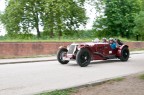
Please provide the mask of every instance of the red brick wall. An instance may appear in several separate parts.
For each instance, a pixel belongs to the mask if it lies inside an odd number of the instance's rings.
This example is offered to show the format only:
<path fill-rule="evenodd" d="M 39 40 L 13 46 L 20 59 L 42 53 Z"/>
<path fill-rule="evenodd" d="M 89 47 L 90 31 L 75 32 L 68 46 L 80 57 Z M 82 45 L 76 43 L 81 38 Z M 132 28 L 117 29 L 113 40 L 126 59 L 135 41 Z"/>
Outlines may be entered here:
<path fill-rule="evenodd" d="M 43 55 L 54 54 L 56 53 L 59 46 L 67 45 L 71 43 L 47 43 L 43 42 L 41 43 L 42 42 L 30 43 L 2 43 L 4 42 L 0 43 L 0 58 L 11 57 L 20 57 L 24 56 L 24 57 L 28 56 Z"/>
<path fill-rule="evenodd" d="M 124 44 L 127 44 L 129 46 L 130 50 L 137 49 L 144 49 L 144 42 L 127 42 Z"/>
<path fill-rule="evenodd" d="M 66 42 L 62 43 L 63 42 L 39 42 L 31 43 L 33 42 L 28 43 L 30 42 L 26 43 L 10 43 L 0 42 L 0 58 L 15 57 L 21 57 L 32 56 L 41 55 L 56 54 L 57 51 L 59 46 L 66 46 L 70 44 L 71 43 Z M 128 44 L 131 50 L 132 49 L 138 49 L 143 48 L 144 50 L 144 42 L 128 42 L 124 44 Z"/>

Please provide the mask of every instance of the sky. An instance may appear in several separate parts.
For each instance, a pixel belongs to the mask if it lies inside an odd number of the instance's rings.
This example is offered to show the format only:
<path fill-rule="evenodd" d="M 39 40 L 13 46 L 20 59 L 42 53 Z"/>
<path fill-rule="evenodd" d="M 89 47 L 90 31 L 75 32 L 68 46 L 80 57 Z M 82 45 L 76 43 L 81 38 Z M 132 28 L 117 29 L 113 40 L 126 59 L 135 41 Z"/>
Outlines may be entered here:
<path fill-rule="evenodd" d="M 90 4 L 85 4 L 86 12 L 86 14 L 89 18 L 87 22 L 87 23 L 86 27 L 80 27 L 83 29 L 88 29 L 86 30 L 91 29 L 92 29 L 93 22 L 95 19 L 96 15 L 96 11 L 93 6 L 89 5 Z M 3 12 L 5 8 L 5 0 L 0 0 L 0 11 Z M 6 33 L 3 25 L 1 23 L 0 25 L 0 35 L 5 35 Z M 35 30 L 34 33 L 35 34 L 36 34 Z"/>

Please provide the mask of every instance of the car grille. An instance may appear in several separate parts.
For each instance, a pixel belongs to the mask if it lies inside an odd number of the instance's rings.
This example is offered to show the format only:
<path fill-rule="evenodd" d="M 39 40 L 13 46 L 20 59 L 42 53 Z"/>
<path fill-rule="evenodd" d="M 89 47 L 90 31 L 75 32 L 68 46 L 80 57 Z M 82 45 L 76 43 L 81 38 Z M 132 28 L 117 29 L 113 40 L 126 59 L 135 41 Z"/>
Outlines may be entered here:
<path fill-rule="evenodd" d="M 76 48 L 76 45 L 70 45 L 68 52 L 68 54 L 73 54 Z"/>

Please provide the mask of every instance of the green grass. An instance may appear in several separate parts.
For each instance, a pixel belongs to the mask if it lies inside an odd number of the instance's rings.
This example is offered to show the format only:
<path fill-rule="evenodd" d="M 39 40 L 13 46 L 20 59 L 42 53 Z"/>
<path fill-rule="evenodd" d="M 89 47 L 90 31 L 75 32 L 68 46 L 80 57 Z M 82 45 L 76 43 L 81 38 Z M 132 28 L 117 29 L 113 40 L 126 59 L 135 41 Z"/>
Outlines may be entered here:
<path fill-rule="evenodd" d="M 138 77 L 143 80 L 144 80 L 144 74 L 143 74 Z"/>
<path fill-rule="evenodd" d="M 70 95 L 70 94 L 75 92 L 77 90 L 73 89 L 68 89 L 64 90 L 58 90 L 50 92 L 40 93 L 42 94 L 35 94 L 38 95 Z"/>
<path fill-rule="evenodd" d="M 109 81 L 112 81 L 119 82 L 124 80 L 126 78 L 122 77 L 118 77 L 120 78 L 116 78 Z"/>
<path fill-rule="evenodd" d="M 67 39 L 59 39 L 61 40 L 57 39 L 45 39 L 47 40 L 39 39 L 40 40 L 36 39 L 27 40 L 17 39 L 10 39 L 0 40 L 0 42 L 88 42 L 92 41 L 92 39 L 88 39 L 87 37 L 87 39 L 73 38 L 69 38 Z"/>
<path fill-rule="evenodd" d="M 0 39 L 0 42 L 90 42 L 96 38 L 85 38 L 71 37 L 66 37 L 68 38 L 64 38 L 58 39 L 59 38 L 45 39 L 27 39 L 29 40 L 23 39 Z M 114 38 L 118 38 L 122 40 L 124 42 L 130 42 L 135 40 L 127 39 L 127 38 L 113 37 Z M 99 39 L 101 40 L 100 37 Z"/>

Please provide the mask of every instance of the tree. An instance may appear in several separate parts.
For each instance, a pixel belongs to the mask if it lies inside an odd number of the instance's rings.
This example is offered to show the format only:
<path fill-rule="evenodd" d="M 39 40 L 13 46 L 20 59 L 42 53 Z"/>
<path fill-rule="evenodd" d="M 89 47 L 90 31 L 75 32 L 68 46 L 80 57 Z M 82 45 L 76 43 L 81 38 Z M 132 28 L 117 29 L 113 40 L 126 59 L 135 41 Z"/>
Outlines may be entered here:
<path fill-rule="evenodd" d="M 133 32 L 134 30 L 135 35 L 137 35 L 141 36 L 142 40 L 144 40 L 144 11 L 142 11 L 138 14 L 137 15 L 135 18 L 135 21 L 134 21 L 136 25 L 136 27 L 135 25 Z"/>
<path fill-rule="evenodd" d="M 46 13 L 43 20 L 44 20 L 44 28 L 45 32 L 49 32 L 45 34 L 50 34 L 51 39 L 54 35 L 54 34 L 58 34 L 59 38 L 64 32 L 66 35 L 70 34 L 74 34 L 73 31 L 75 31 L 81 24 L 85 24 L 87 19 L 86 15 L 85 14 L 85 9 L 83 7 L 84 0 L 79 0 L 75 1 L 71 0 L 53 0 L 49 1 L 46 1 L 46 5 L 45 12 Z"/>
<path fill-rule="evenodd" d="M 141 1 L 140 4 L 141 11 L 137 14 L 134 21 L 135 25 L 134 29 L 133 30 L 133 31 L 135 35 L 135 36 L 139 37 L 137 36 L 141 37 L 141 40 L 144 40 L 144 22 L 143 24 L 144 20 L 144 1 L 143 0 L 139 0 Z"/>
<path fill-rule="evenodd" d="M 144 0 L 140 0 L 141 10 L 142 11 L 144 11 Z"/>
<path fill-rule="evenodd" d="M 98 25 L 101 27 L 104 27 L 103 31 L 109 32 L 108 34 L 112 36 L 118 36 L 125 37 L 129 38 L 133 33 L 132 31 L 134 26 L 135 26 L 134 21 L 134 19 L 136 15 L 140 10 L 139 0 L 135 1 L 137 0 L 103 0 L 105 8 L 104 11 L 104 16 L 103 16 L 99 18 L 98 19 L 95 23 L 98 23 Z M 94 28 L 97 28 L 97 25 L 95 25 Z M 96 22 L 98 21 L 99 21 L 99 22 Z M 100 22 L 99 24 L 100 21 L 101 23 Z"/>
<path fill-rule="evenodd" d="M 17 34 L 18 31 L 20 31 L 20 27 L 19 23 L 21 22 L 21 19 L 20 19 L 22 15 L 22 9 L 21 5 L 20 7 L 18 3 L 13 1 L 9 1 L 10 4 L 9 4 L 5 10 L 5 12 L 0 14 L 0 20 L 4 25 L 5 26 L 7 31 L 10 36 L 15 36 L 13 35 Z M 13 7 L 14 6 L 16 7 Z"/>
<path fill-rule="evenodd" d="M 54 35 L 62 36 L 63 32 L 67 30 L 73 31 L 77 28 L 82 24 L 86 23 L 86 19 L 85 10 L 83 7 L 84 1 L 86 0 L 8 0 L 8 5 L 5 10 L 5 12 L 1 14 L 0 18 L 2 23 L 5 25 L 6 29 L 8 32 L 8 34 L 13 34 L 13 33 L 17 34 L 22 32 L 27 34 L 34 30 L 38 31 L 37 32 L 37 37 L 40 38 L 41 36 L 40 27 L 43 27 L 44 32 L 50 36 L 51 38 L 55 36 Z"/>
<path fill-rule="evenodd" d="M 42 1 L 36 0 L 9 0 L 10 1 L 6 1 L 8 2 L 8 6 L 6 8 L 4 13 L 2 14 L 1 15 L 0 20 L 1 18 L 1 22 L 5 25 L 6 29 L 8 32 L 8 34 L 12 34 L 12 33 L 16 32 L 16 34 L 20 33 L 21 32 L 29 33 L 32 29 L 36 29 L 37 31 L 37 35 L 39 39 L 40 35 L 40 31 L 39 29 L 41 22 L 41 20 L 40 20 L 43 9 L 43 7 L 41 7 L 43 3 Z"/>

